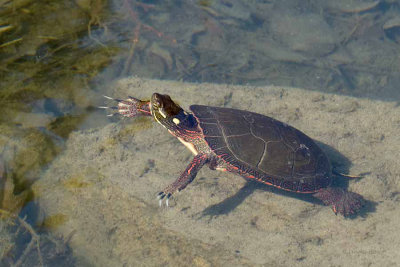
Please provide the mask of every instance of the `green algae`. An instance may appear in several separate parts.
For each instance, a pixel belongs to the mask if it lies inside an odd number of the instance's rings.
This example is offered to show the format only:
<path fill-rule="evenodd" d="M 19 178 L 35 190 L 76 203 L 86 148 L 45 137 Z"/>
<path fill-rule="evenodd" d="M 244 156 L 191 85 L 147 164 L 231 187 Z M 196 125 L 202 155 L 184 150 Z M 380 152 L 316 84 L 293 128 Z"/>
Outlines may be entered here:
<path fill-rule="evenodd" d="M 30 186 L 34 180 L 38 179 L 43 167 L 47 166 L 53 159 L 61 150 L 61 147 L 55 145 L 53 141 L 50 137 L 43 133 L 37 130 L 30 129 L 25 131 L 24 132 L 22 137 L 23 139 L 23 143 L 27 143 L 25 146 L 21 147 L 14 160 L 14 172 L 19 185 L 23 188 Z"/>
<path fill-rule="evenodd" d="M 134 123 L 128 124 L 125 125 L 115 136 L 108 138 L 104 140 L 102 149 L 107 149 L 116 145 L 127 141 L 138 132 L 151 128 L 153 124 L 153 120 L 149 118 L 143 117 L 138 117 L 137 119 L 136 117 Z"/>
<path fill-rule="evenodd" d="M 83 189 L 91 186 L 95 183 L 102 181 L 105 177 L 95 169 L 93 168 L 87 168 L 79 172 L 70 174 L 67 178 L 63 180 L 63 185 L 68 191 L 72 192 L 76 192 L 76 190 Z"/>
<path fill-rule="evenodd" d="M 49 230 L 50 229 L 54 229 L 64 224 L 68 221 L 68 217 L 66 215 L 59 213 L 57 214 L 51 215 L 44 219 L 41 225 L 41 227 L 42 227 Z"/>
<path fill-rule="evenodd" d="M 72 115 L 68 115 L 63 117 L 57 118 L 54 122 L 50 123 L 49 127 L 49 131 L 50 130 L 56 134 L 64 138 L 67 138 L 72 131 L 76 129 L 78 125 L 82 123 L 85 118 L 86 118 L 87 114 L 83 114 L 81 115 L 74 116 Z"/>
<path fill-rule="evenodd" d="M 79 39 L 87 34 L 88 24 L 94 15 L 78 6 L 64 1 L 47 1 L 43 2 L 25 1 L 13 1 L 13 4 L 5 3 L 2 7 L 0 25 L 8 25 L 7 34 L 0 34 L 0 84 L 2 88 L 0 95 L 0 114 L 5 114 L 1 111 L 7 111 L 7 117 L 13 115 L 10 109 L 16 111 L 22 109 L 27 112 L 29 108 L 26 104 L 38 99 L 49 97 L 75 100 L 83 95 L 81 91 L 90 91 L 89 81 L 94 77 L 105 67 L 110 63 L 111 58 L 118 50 L 111 46 L 105 47 L 96 45 L 94 41 L 88 43 L 85 49 L 79 48 Z M 106 7 L 105 1 L 91 1 L 89 6 L 96 10 L 96 16 L 101 22 L 101 16 L 105 16 L 104 8 Z M 1 47 L 1 44 L 8 43 L 17 38 L 23 38 L 20 42 Z M 5 116 L 1 116 L 0 121 L 5 122 Z M 79 97 L 73 96 L 79 91 Z"/>
<path fill-rule="evenodd" d="M 92 185 L 92 183 L 90 182 L 86 182 L 84 176 L 74 176 L 76 177 L 72 177 L 63 182 L 65 188 L 69 190 L 79 189 L 88 187 Z"/>
<path fill-rule="evenodd" d="M 108 1 L 104 0 L 88 1 L 82 0 L 74 2 L 66 1 L 49 1 L 15 0 L 2 3 L 0 11 L 0 87 L 0 147 L 7 147 L 14 151 L 9 158 L 9 172 L 6 179 L 7 191 L 0 192 L 0 199 L 6 198 L 0 208 L 18 213 L 20 208 L 33 197 L 29 187 L 39 178 L 44 168 L 62 151 L 62 147 L 49 132 L 66 139 L 86 118 L 91 102 L 90 97 L 93 93 L 91 87 L 92 79 L 110 63 L 112 57 L 120 50 L 112 44 L 99 45 L 98 40 L 88 37 L 88 31 L 92 31 L 98 27 L 104 26 L 102 22 L 108 15 Z M 49 120 L 42 120 L 40 126 L 49 131 L 44 131 L 34 124 L 25 125 L 20 123 L 20 118 L 33 111 L 33 103 L 50 98 L 73 103 L 75 109 L 71 114 L 62 108 L 57 116 L 45 114 Z M 82 179 L 75 177 L 65 185 L 71 188 L 78 188 L 87 186 Z"/>
<path fill-rule="evenodd" d="M 0 147 L 4 148 L 3 154 L 9 159 L 5 162 L 7 165 L 7 175 L 12 183 L 12 192 L 16 195 L 20 194 L 24 192 L 29 192 L 23 197 L 24 201 L 28 201 L 32 199 L 33 195 L 30 190 L 30 187 L 35 180 L 39 178 L 44 167 L 48 165 L 61 150 L 61 147 L 55 144 L 53 139 L 39 130 L 34 128 L 24 129 L 7 125 L 0 124 Z M 17 201 L 10 200 L 5 202 L 1 208 L 8 210 L 12 209 L 13 205 L 12 203 Z M 13 197 L 9 194 L 8 194 L 9 198 Z"/>
<path fill-rule="evenodd" d="M 13 177 L 11 172 L 8 172 L 8 169 L 3 159 L 0 159 L 0 219 L 4 219 L 9 218 L 19 213 L 22 208 L 29 197 L 29 191 L 26 190 L 19 193 L 15 193 L 15 186 Z"/>
<path fill-rule="evenodd" d="M 117 134 L 118 138 L 123 139 L 126 137 L 132 136 L 139 132 L 152 127 L 153 123 L 153 122 L 152 118 L 144 117 L 139 117 L 135 119 L 134 123 L 128 124 Z"/>
<path fill-rule="evenodd" d="M 198 3 L 199 6 L 208 7 L 212 6 L 211 5 L 211 1 L 209 0 L 199 0 Z"/>

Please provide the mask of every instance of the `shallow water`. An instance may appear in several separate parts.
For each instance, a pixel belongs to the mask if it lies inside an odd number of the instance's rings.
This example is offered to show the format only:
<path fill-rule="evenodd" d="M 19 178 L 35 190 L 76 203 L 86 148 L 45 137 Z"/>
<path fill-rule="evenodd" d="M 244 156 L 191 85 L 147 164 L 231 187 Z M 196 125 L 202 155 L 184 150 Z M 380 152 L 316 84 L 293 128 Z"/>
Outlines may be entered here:
<path fill-rule="evenodd" d="M 23 0 L 0 3 L 0 71 L 1 131 L 0 142 L 2 170 L 0 207 L 5 218 L 1 231 L 3 243 L 0 252 L 3 264 L 21 263 L 28 266 L 46 264 L 86 265 L 94 262 L 75 259 L 76 251 L 67 244 L 77 229 L 64 229 L 70 219 L 63 210 L 51 215 L 45 213 L 46 204 L 36 201 L 40 196 L 32 189 L 54 165 L 53 161 L 65 152 L 69 142 L 69 136 L 78 130 L 95 131 L 121 120 L 115 117 L 106 120 L 105 113 L 93 107 L 110 103 L 101 99 L 101 94 L 112 93 L 117 97 L 123 97 L 113 81 L 132 76 L 144 78 L 190 82 L 253 86 L 257 88 L 270 85 L 295 87 L 338 95 L 344 95 L 391 104 L 400 100 L 399 79 L 400 5 L 395 1 L 306 1 L 287 0 L 283 1 L 104 1 L 35 1 Z M 373 201 L 396 201 L 398 180 L 390 153 L 382 153 L 388 158 L 377 166 L 371 183 L 388 194 L 369 194 Z M 175 96 L 184 107 L 196 102 L 208 104 L 220 97 L 213 105 L 239 107 L 231 93 L 218 94 L 200 87 L 184 99 Z M 398 139 L 388 137 L 390 130 L 398 126 L 399 122 L 393 119 L 385 132 L 372 130 L 367 139 L 355 139 L 353 124 L 331 125 L 332 129 L 347 127 L 349 133 L 342 136 L 345 144 L 353 137 L 352 142 L 368 146 L 367 142 L 392 142 L 393 147 L 399 147 Z M 85 179 L 103 179 L 104 174 L 93 169 L 82 172 L 62 184 L 68 190 L 78 190 L 83 194 L 91 192 L 92 184 Z M 153 134 L 161 130 L 147 121 L 134 121 L 134 128 L 110 137 L 110 146 L 125 140 L 126 136 L 154 128 Z M 293 115 L 279 119 L 296 124 L 296 117 L 310 116 L 309 107 L 298 107 L 288 100 L 282 110 L 291 110 Z M 357 99 L 328 108 L 327 112 L 344 113 L 349 120 L 359 108 Z M 148 157 L 140 168 L 135 166 L 130 171 L 142 177 L 164 163 Z M 33 233 L 17 229 L 27 227 L 14 216 L 26 220 L 40 240 L 41 254 L 35 249 L 27 250 Z M 157 142 L 174 143 L 172 155 L 185 153 L 176 141 L 167 136 L 148 146 L 157 150 Z M 204 210 L 218 210 L 217 216 L 230 213 L 232 205 L 221 205 L 216 208 L 205 200 Z M 243 109 L 254 109 L 250 100 L 256 93 L 250 91 L 247 95 L 242 93 Z M 336 144 L 329 143 L 335 150 L 348 151 L 339 138 Z M 301 129 L 313 135 L 315 126 L 298 124 Z M 354 167 L 362 173 L 368 164 L 367 160 Z M 271 263 L 269 254 L 263 261 L 261 256 L 254 262 L 264 264 Z M 231 187 L 220 201 L 229 200 L 234 191 Z M 186 234 L 191 230 L 184 219 L 181 226 Z M 363 125 L 358 131 L 367 131 L 376 125 Z M 205 266 L 202 257 L 209 251 L 205 250 L 196 263 Z M 155 194 L 163 182 L 159 181 L 157 186 L 150 186 Z M 134 91 L 136 96 L 145 98 L 151 96 Z M 325 100 L 315 100 L 322 103 L 320 109 L 325 111 Z M 271 111 L 275 117 L 280 117 L 279 109 Z M 173 168 L 173 176 L 179 173 L 180 167 Z M 162 83 L 153 90 L 164 91 Z M 131 85 L 140 89 L 140 81 Z M 285 89 L 280 95 L 283 100 L 286 95 Z M 353 160 L 369 156 L 357 155 Z M 157 247 L 157 238 L 150 243 Z M 168 226 L 173 221 L 161 221 Z M 189 161 L 188 154 L 181 161 Z M 174 231 L 167 238 L 174 239 Z M 213 263 L 227 264 L 222 260 Z M 265 104 L 270 103 L 266 95 Z"/>

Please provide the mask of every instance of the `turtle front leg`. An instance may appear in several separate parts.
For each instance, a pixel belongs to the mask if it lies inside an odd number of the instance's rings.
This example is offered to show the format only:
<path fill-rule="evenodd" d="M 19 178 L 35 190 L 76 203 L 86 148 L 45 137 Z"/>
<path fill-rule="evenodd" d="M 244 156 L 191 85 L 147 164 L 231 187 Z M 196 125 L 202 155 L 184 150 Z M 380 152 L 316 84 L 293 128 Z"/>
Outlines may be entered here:
<path fill-rule="evenodd" d="M 168 186 L 162 191 L 158 193 L 159 205 L 162 206 L 162 202 L 165 197 L 166 199 L 166 206 L 170 205 L 169 204 L 169 199 L 173 193 L 178 192 L 182 190 L 193 181 L 196 176 L 198 171 L 208 162 L 208 155 L 204 154 L 197 154 L 192 161 L 178 179 L 176 179 L 173 183 Z"/>
<path fill-rule="evenodd" d="M 125 117 L 149 116 L 151 116 L 150 105 L 150 101 L 145 101 L 134 98 L 129 96 L 128 99 L 124 100 L 117 99 L 106 96 L 103 96 L 106 98 L 118 102 L 117 106 L 110 107 L 106 106 L 101 106 L 98 108 L 118 110 L 117 111 L 117 113 L 113 113 L 106 116 L 115 116 L 113 115 L 119 114 Z"/>

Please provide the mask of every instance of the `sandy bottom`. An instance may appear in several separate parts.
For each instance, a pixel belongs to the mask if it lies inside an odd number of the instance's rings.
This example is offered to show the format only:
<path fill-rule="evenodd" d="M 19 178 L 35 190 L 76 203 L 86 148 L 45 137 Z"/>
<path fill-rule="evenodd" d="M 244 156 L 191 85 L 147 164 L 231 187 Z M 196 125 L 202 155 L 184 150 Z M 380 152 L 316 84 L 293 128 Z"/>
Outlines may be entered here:
<path fill-rule="evenodd" d="M 363 211 L 354 218 L 335 216 L 331 209 L 304 195 L 295 195 L 246 181 L 240 177 L 203 168 L 193 183 L 174 197 L 171 208 L 159 207 L 156 194 L 179 176 L 191 159 L 191 153 L 162 127 L 148 118 L 126 119 L 117 118 L 100 127 L 91 127 L 71 134 L 65 152 L 55 160 L 40 180 L 34 186 L 39 205 L 49 218 L 64 218 L 63 223 L 56 227 L 55 232 L 65 235 L 75 231 L 70 243 L 81 265 L 113 266 L 288 266 L 394 266 L 400 262 L 400 133 L 400 107 L 394 103 L 326 94 L 291 88 L 195 84 L 130 78 L 118 82 L 107 94 L 121 99 L 129 95 L 148 100 L 153 92 L 167 93 L 187 110 L 190 104 L 204 104 L 250 110 L 276 118 L 294 126 L 320 142 L 338 170 L 354 174 L 365 173 L 365 178 L 348 181 L 342 178 L 336 182 L 352 191 L 362 194 L 369 202 Z M 88 124 L 104 118 L 95 113 Z"/>

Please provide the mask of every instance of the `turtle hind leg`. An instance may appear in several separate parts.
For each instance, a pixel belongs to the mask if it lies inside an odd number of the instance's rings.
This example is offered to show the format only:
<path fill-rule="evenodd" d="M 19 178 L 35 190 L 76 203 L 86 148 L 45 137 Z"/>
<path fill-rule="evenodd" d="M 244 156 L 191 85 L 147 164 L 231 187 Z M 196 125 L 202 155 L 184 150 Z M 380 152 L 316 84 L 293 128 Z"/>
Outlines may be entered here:
<path fill-rule="evenodd" d="M 175 192 L 180 191 L 187 187 L 194 179 L 196 177 L 197 173 L 209 160 L 209 156 L 206 154 L 197 154 L 192 161 L 178 179 L 176 179 L 173 183 L 166 187 L 163 191 L 159 192 L 157 197 L 159 200 L 159 205 L 162 206 L 162 202 L 165 197 L 166 200 L 166 206 L 168 206 L 169 200 L 170 198 Z"/>
<path fill-rule="evenodd" d="M 365 204 L 365 199 L 360 195 L 356 193 L 347 191 L 341 188 L 335 187 L 330 187 L 321 189 L 316 193 L 312 195 L 319 199 L 326 205 L 331 205 L 333 210 L 335 214 L 339 213 L 346 216 L 357 213 Z"/>

